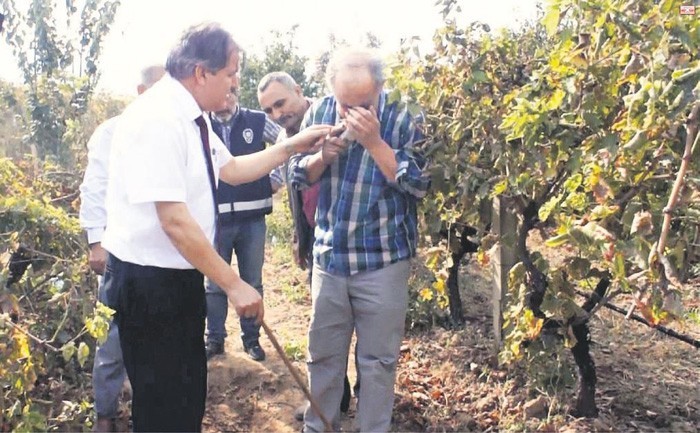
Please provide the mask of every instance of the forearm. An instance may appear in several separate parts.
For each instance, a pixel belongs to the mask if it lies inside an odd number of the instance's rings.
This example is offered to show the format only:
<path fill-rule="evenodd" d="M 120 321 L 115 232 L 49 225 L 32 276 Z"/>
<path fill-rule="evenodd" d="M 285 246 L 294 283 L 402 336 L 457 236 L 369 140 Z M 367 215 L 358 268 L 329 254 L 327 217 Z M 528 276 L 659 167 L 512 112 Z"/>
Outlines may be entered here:
<path fill-rule="evenodd" d="M 394 151 L 387 143 L 380 139 L 376 143 L 366 147 L 374 161 L 382 173 L 390 183 L 396 183 L 396 173 L 398 168 L 398 164 L 396 160 L 396 156 Z"/>
<path fill-rule="evenodd" d="M 293 145 L 287 141 L 267 148 L 261 151 L 252 154 L 235 157 L 220 169 L 220 179 L 232 185 L 236 185 L 251 182 L 269 174 L 275 168 L 286 161 L 294 152 Z"/>

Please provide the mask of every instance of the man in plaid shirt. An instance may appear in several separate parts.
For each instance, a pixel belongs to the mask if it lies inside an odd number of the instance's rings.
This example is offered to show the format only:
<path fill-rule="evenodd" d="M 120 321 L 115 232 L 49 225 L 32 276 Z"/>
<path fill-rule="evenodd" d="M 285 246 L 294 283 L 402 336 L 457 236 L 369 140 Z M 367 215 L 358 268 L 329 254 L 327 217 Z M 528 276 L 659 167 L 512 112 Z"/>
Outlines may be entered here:
<path fill-rule="evenodd" d="M 313 313 L 309 330 L 309 378 L 311 392 L 334 428 L 339 428 L 339 410 L 349 345 L 353 331 L 357 333 L 357 353 L 358 371 L 361 381 L 357 415 L 360 431 L 389 431 L 393 404 L 396 365 L 403 335 L 408 293 L 409 259 L 416 254 L 417 229 L 416 202 L 425 195 L 429 184 L 424 161 L 414 147 L 423 137 L 420 125 L 423 116 L 412 116 L 399 101 L 390 102 L 384 88 L 383 62 L 371 52 L 364 50 L 346 50 L 335 55 L 328 65 L 327 80 L 333 94 L 315 102 L 305 116 L 303 127 L 319 124 L 336 125 L 317 153 L 295 157 L 290 162 L 293 186 L 303 188 L 321 182 L 316 220 L 312 285 Z M 323 431 L 323 425 L 318 415 L 307 409 L 304 428 L 306 432 Z"/>

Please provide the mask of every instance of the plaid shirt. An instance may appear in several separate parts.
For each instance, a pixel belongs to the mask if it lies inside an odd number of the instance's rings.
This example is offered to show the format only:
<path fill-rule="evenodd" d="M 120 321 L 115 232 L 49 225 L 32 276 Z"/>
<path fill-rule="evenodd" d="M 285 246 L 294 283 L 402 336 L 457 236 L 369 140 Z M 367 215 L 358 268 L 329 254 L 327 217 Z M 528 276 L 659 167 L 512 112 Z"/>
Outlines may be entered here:
<path fill-rule="evenodd" d="M 417 200 L 425 196 L 429 183 L 429 177 L 424 173 L 425 163 L 422 157 L 414 151 L 414 144 L 424 137 L 419 126 L 423 115 L 414 117 L 399 103 L 388 103 L 386 91 L 380 94 L 378 114 L 381 137 L 394 151 L 398 165 L 395 183 L 388 181 L 370 155 L 359 143 L 355 143 L 322 173 L 315 229 L 314 258 L 321 268 L 330 273 L 349 276 L 359 272 L 375 270 L 414 256 L 416 251 L 417 231 Z M 335 97 L 328 96 L 315 102 L 307 112 L 302 123 L 302 128 L 315 124 L 335 124 L 339 121 Z M 306 166 L 311 155 L 297 155 L 290 160 L 293 187 L 304 188 L 309 186 L 306 176 Z"/>

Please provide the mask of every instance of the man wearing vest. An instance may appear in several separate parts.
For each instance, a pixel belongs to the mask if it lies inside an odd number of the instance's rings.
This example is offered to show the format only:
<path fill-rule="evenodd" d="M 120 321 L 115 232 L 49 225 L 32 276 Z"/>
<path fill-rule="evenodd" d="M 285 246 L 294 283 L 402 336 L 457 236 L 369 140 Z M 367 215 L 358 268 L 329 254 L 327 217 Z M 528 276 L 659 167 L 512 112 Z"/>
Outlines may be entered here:
<path fill-rule="evenodd" d="M 235 251 L 240 277 L 263 295 L 262 276 L 266 230 L 265 216 L 272 212 L 272 193 L 283 183 L 276 169 L 271 174 L 255 181 L 235 186 L 220 181 L 217 192 L 217 204 L 219 211 L 219 220 L 216 250 L 226 262 L 230 263 Z M 239 107 L 236 93 L 238 89 L 232 89 L 226 109 L 211 114 L 212 128 L 234 156 L 246 155 L 263 150 L 266 143 L 274 143 L 281 129 L 262 112 Z M 222 353 L 226 336 L 225 323 L 228 310 L 227 295 L 214 283 L 208 280 L 206 288 L 207 316 L 207 336 L 206 349 L 207 359 Z M 253 360 L 260 361 L 265 360 L 265 353 L 259 343 L 259 335 L 260 325 L 256 324 L 254 318 L 240 317 L 240 324 L 244 350 Z"/>

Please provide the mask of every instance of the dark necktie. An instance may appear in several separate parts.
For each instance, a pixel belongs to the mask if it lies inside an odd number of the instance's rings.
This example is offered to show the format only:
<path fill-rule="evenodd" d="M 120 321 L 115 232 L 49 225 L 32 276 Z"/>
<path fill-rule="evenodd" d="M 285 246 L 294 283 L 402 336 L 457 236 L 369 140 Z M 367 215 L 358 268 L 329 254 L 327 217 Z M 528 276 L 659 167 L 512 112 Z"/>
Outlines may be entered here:
<path fill-rule="evenodd" d="M 214 169 L 211 157 L 211 150 L 209 140 L 209 134 L 207 126 L 203 116 L 201 115 L 194 120 L 200 129 L 200 134 L 203 146 L 203 150 L 207 168 L 214 206 L 215 216 L 215 246 L 218 246 L 218 234 L 219 214 L 217 202 L 217 192 L 216 181 L 214 173 Z"/>

